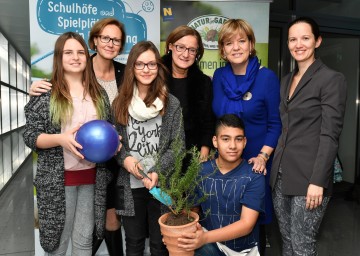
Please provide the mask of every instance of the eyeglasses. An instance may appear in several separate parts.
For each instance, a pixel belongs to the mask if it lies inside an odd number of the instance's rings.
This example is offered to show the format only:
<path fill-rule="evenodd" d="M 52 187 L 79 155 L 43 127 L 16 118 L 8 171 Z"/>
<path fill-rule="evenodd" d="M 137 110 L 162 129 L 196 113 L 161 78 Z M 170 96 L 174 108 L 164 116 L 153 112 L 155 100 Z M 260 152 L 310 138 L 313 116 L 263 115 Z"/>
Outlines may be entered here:
<path fill-rule="evenodd" d="M 196 55 L 198 50 L 199 49 L 193 48 L 188 48 L 183 45 L 174 45 L 176 50 L 179 52 L 183 53 L 187 50 L 189 51 L 187 52 L 191 55 Z"/>
<path fill-rule="evenodd" d="M 113 44 L 117 46 L 120 46 L 121 44 L 121 39 L 113 38 L 112 38 L 108 36 L 99 35 L 98 37 L 99 37 L 101 42 L 105 43 L 109 43 L 111 40 Z"/>
<path fill-rule="evenodd" d="M 142 62 L 135 62 L 135 66 L 134 64 L 135 69 L 139 70 L 143 70 L 145 67 L 146 66 L 147 66 L 149 70 L 154 70 L 158 68 L 158 64 L 155 62 L 144 63 Z"/>

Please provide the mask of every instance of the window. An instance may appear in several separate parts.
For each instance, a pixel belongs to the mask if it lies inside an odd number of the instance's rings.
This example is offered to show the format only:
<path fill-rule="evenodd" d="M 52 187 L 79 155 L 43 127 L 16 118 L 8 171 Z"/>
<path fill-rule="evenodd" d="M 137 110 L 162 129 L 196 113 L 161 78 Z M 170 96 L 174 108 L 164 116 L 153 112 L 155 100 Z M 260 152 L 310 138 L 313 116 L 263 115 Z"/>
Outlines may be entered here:
<path fill-rule="evenodd" d="M 9 48 L 9 55 L 10 73 L 10 85 L 16 87 L 16 52 L 14 48 L 10 45 Z"/>
<path fill-rule="evenodd" d="M 2 82 L 9 83 L 9 75 L 8 48 L 8 42 L 6 38 L 0 33 L 0 77 Z"/>
<path fill-rule="evenodd" d="M 2 121 L 2 133 L 4 133 L 10 131 L 10 91 L 9 87 L 5 86 L 6 85 L 1 85 L 1 103 Z"/>
<path fill-rule="evenodd" d="M 11 178 L 28 155 L 31 154 L 31 149 L 25 146 L 22 136 L 24 128 L 20 128 L 25 125 L 25 120 L 24 107 L 29 100 L 27 92 L 30 85 L 30 80 L 31 76 L 30 67 L 22 57 L 1 33 L 0 34 L 0 80 L 1 78 L 0 91 L 0 191 Z"/>

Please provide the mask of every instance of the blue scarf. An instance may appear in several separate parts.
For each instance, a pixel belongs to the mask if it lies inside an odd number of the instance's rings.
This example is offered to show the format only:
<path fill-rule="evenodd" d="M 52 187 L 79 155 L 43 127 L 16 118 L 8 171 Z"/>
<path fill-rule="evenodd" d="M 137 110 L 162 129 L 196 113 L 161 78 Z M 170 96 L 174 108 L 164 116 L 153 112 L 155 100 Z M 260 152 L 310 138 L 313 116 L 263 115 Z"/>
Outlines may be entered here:
<path fill-rule="evenodd" d="M 249 91 L 250 88 L 254 82 L 256 78 L 257 73 L 259 69 L 260 65 L 256 56 L 251 58 L 250 58 L 246 69 L 246 73 L 242 83 L 238 83 L 238 81 L 232 70 L 231 64 L 227 63 L 222 73 L 221 80 L 222 89 L 227 97 L 227 101 L 225 104 L 221 104 L 221 114 L 228 114 L 232 113 L 237 115 L 241 117 L 243 112 L 242 99 L 245 93 Z"/>

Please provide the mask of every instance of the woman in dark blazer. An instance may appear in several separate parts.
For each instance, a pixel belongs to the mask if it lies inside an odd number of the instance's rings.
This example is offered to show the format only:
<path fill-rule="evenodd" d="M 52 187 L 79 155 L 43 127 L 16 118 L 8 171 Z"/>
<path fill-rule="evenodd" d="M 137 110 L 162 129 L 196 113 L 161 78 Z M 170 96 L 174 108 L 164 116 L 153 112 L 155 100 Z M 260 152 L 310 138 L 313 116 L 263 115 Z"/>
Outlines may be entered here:
<path fill-rule="evenodd" d="M 276 148 L 272 168 L 270 182 L 273 189 L 273 199 L 275 211 L 282 236 L 283 248 L 283 255 L 317 255 L 316 248 L 316 235 L 332 192 L 333 176 L 333 164 L 337 153 L 339 138 L 342 129 L 346 98 L 346 81 L 342 74 L 330 69 L 319 59 L 315 59 L 315 49 L 320 46 L 322 39 L 319 33 L 319 28 L 315 21 L 307 17 L 301 17 L 289 23 L 288 32 L 288 48 L 297 65 L 294 71 L 283 78 L 280 92 L 281 96 L 280 111 L 283 129 Z"/>

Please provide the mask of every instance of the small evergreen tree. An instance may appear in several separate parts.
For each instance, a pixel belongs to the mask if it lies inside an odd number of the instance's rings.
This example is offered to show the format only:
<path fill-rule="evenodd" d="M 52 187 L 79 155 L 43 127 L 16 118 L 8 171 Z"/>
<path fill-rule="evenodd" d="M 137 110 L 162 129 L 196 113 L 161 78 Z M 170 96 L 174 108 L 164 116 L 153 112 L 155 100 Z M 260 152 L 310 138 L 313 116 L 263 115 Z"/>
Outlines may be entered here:
<path fill-rule="evenodd" d="M 201 198 L 196 197 L 195 190 L 204 178 L 198 177 L 201 170 L 201 166 L 200 153 L 198 149 L 194 147 L 186 151 L 182 148 L 183 142 L 179 139 L 177 139 L 172 145 L 172 152 L 173 150 L 175 160 L 174 165 L 170 170 L 166 170 L 158 173 L 159 179 L 159 187 L 164 195 L 169 195 L 171 198 L 172 204 L 168 206 L 172 213 L 176 216 L 182 215 L 184 212 L 189 218 L 189 213 L 194 206 L 198 205 L 206 199 L 208 195 L 206 195 Z M 185 158 L 189 159 L 186 169 L 183 168 L 184 160 Z M 156 158 L 156 165 L 160 167 L 159 158 Z"/>

